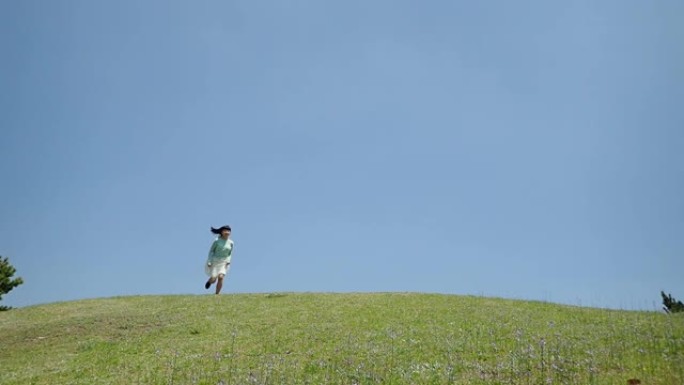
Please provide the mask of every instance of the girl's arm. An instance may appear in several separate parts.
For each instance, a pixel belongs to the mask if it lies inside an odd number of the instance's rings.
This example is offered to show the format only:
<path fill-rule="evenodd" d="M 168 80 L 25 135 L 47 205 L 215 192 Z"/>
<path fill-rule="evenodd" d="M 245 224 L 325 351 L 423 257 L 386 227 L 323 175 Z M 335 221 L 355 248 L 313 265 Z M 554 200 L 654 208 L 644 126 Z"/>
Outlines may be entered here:
<path fill-rule="evenodd" d="M 217 242 L 217 240 L 215 240 L 210 248 L 208 256 L 208 260 L 211 261 L 215 253 L 216 246 Z"/>

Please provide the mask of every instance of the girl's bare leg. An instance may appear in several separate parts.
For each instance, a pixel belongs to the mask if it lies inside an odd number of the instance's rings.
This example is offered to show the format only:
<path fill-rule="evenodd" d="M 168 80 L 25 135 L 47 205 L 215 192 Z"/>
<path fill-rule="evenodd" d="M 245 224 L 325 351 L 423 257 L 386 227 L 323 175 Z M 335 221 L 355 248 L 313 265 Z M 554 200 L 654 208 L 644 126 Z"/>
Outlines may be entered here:
<path fill-rule="evenodd" d="M 205 284 L 205 288 L 208 289 L 215 281 L 216 283 L 216 278 L 211 276 Z"/>
<path fill-rule="evenodd" d="M 223 284 L 224 275 L 222 274 L 221 273 L 218 277 L 218 279 L 216 287 L 216 294 L 217 296 L 220 292 L 222 288 Z"/>

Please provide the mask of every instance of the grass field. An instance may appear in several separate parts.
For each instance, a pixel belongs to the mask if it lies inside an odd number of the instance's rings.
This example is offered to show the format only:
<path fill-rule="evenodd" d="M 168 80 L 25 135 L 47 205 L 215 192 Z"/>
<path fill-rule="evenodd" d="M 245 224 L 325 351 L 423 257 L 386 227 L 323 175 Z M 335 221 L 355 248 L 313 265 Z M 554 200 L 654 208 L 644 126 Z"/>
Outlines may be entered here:
<path fill-rule="evenodd" d="M 192 296 L 150 296 L 87 300 L 22 308 L 0 313 L 0 385 L 50 384 L 476 384 L 627 384 L 628 379 L 639 379 L 641 384 L 684 385 L 684 316 L 574 307 L 546 303 L 432 294 L 290 294 L 284 293 Z"/>

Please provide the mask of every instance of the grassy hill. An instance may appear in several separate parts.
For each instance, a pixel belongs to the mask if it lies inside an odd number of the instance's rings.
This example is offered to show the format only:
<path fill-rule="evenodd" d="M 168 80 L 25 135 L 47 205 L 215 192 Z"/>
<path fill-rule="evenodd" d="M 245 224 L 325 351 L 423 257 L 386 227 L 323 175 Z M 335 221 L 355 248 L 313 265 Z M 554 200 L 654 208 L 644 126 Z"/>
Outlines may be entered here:
<path fill-rule="evenodd" d="M 684 385 L 684 317 L 646 312 L 618 311 L 573 307 L 546 303 L 431 294 L 280 294 L 124 297 L 42 305 L 0 313 L 0 385 L 51 384 L 367 384 L 627 384 L 628 379 L 639 378 L 642 384 Z"/>

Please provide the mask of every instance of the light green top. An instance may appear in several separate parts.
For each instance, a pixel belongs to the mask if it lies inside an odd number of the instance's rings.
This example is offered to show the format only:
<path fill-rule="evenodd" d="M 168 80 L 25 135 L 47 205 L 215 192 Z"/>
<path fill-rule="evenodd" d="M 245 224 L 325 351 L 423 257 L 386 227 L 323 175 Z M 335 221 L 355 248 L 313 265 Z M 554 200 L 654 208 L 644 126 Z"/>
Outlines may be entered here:
<path fill-rule="evenodd" d="M 225 240 L 220 237 L 214 241 L 210 249 L 208 257 L 208 262 L 230 262 L 234 243 L 229 239 Z"/>

